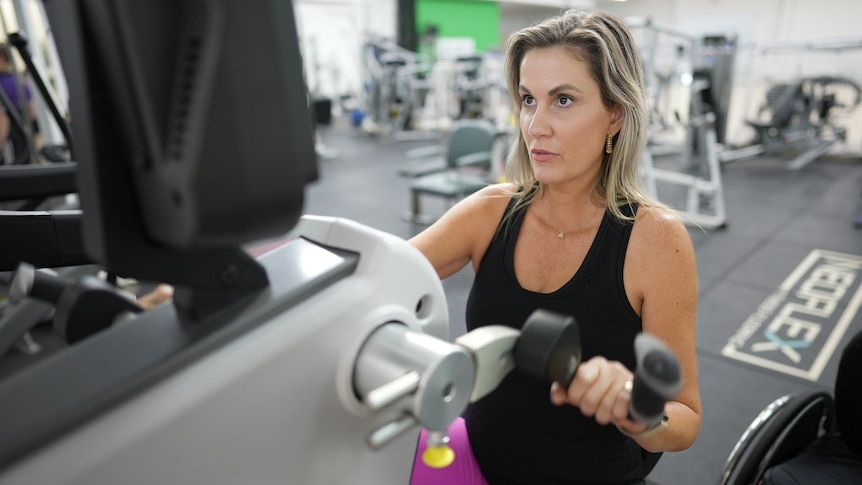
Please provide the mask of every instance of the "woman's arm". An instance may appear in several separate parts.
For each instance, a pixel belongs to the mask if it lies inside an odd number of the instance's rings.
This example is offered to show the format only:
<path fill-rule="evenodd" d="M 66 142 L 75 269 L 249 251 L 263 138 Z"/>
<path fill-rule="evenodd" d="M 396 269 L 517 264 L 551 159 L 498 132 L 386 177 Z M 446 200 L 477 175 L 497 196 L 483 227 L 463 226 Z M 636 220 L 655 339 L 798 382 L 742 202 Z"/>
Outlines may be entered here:
<path fill-rule="evenodd" d="M 688 231 L 678 216 L 659 209 L 645 209 L 635 224 L 627 257 L 624 277 L 628 294 L 635 304 L 639 304 L 644 331 L 658 337 L 679 357 L 683 380 L 681 390 L 676 400 L 667 403 L 665 411 L 669 418 L 667 428 L 650 436 L 635 439 L 644 448 L 650 451 L 678 451 L 690 448 L 699 433 L 702 412 L 698 382 L 696 351 L 696 317 L 698 286 L 695 254 Z"/>
<path fill-rule="evenodd" d="M 644 331 L 661 339 L 679 357 L 682 373 L 682 388 L 677 398 L 667 403 L 665 409 L 668 419 L 668 426 L 640 437 L 633 436 L 640 446 L 651 452 L 685 450 L 693 444 L 698 434 L 701 421 L 701 406 L 698 383 L 695 341 L 697 290 L 697 276 L 694 252 L 688 232 L 682 222 L 673 215 L 658 209 L 641 208 L 633 229 L 625 261 L 624 276 L 626 292 L 633 307 L 641 316 Z M 630 393 L 626 389 L 626 382 L 633 380 L 633 372 L 620 363 L 597 356 L 581 364 L 567 390 L 553 384 L 550 398 L 556 405 L 567 404 L 577 406 L 586 416 L 593 416 L 600 424 L 614 424 L 631 434 L 637 435 L 647 430 L 647 425 L 628 420 Z"/>

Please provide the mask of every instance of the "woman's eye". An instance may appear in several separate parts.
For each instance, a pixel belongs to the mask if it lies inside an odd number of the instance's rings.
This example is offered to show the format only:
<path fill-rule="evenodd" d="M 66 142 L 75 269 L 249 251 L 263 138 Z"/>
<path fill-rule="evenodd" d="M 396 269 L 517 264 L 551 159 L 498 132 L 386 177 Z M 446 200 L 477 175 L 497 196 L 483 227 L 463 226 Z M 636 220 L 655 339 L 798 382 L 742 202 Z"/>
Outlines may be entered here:
<path fill-rule="evenodd" d="M 528 95 L 524 95 L 520 98 L 522 99 L 522 104 L 529 106 L 533 105 L 535 103 L 535 99 L 532 96 Z"/>
<path fill-rule="evenodd" d="M 568 96 L 560 96 L 558 99 L 558 103 L 562 106 L 567 106 L 573 103 L 574 102 L 572 98 Z"/>

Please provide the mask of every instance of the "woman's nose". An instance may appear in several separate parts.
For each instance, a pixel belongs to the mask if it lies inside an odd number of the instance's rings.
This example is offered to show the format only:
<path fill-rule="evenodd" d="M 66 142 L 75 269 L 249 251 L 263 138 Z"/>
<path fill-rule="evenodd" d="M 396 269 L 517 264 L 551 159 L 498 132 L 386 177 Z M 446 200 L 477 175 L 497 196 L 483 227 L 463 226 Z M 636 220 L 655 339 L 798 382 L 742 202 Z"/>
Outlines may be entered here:
<path fill-rule="evenodd" d="M 529 118 L 527 121 L 527 130 L 529 135 L 536 137 L 548 136 L 552 130 L 543 110 L 537 108 L 529 114 Z"/>

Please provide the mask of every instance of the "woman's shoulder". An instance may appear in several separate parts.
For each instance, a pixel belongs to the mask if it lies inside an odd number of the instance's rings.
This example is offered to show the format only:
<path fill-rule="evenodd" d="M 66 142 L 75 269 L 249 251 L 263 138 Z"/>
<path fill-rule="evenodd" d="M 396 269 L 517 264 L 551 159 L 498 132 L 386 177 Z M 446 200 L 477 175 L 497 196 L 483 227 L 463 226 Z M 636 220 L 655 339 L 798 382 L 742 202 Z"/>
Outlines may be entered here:
<path fill-rule="evenodd" d="M 640 249 L 654 254 L 665 251 L 676 252 L 682 250 L 687 252 L 691 250 L 691 238 L 682 216 L 670 208 L 651 205 L 641 205 L 637 212 L 632 237 L 633 243 Z"/>
<path fill-rule="evenodd" d="M 691 238 L 682 215 L 670 208 L 660 205 L 640 204 L 635 216 L 630 245 L 637 251 L 644 251 L 653 254 L 674 248 L 687 247 L 691 245 Z"/>
<path fill-rule="evenodd" d="M 661 287 L 670 288 L 682 281 L 689 282 L 696 281 L 696 261 L 694 248 L 688 229 L 683 222 L 682 216 L 669 209 L 658 206 L 642 206 L 638 210 L 629 242 L 625 263 L 627 270 L 627 283 L 635 293 L 643 294 L 648 288 Z"/>
<path fill-rule="evenodd" d="M 672 209 L 661 206 L 646 204 L 640 204 L 636 212 L 635 220 L 638 225 L 646 229 L 664 232 L 666 231 L 685 230 L 685 225 L 682 216 Z"/>
<path fill-rule="evenodd" d="M 440 221 L 441 225 L 454 226 L 466 234 L 470 233 L 479 238 L 484 238 L 488 234 L 493 234 L 504 214 L 509 203 L 517 192 L 517 187 L 511 184 L 501 183 L 486 186 L 463 199 L 448 211 Z"/>
<path fill-rule="evenodd" d="M 472 206 L 488 210 L 495 208 L 507 206 L 511 199 L 517 195 L 518 191 L 518 187 L 510 183 L 499 183 L 486 186 L 466 198 L 463 202 Z"/>
<path fill-rule="evenodd" d="M 507 199 L 507 200 L 514 196 L 519 192 L 519 187 L 512 183 L 505 182 L 488 185 L 484 187 L 476 193 L 488 197 L 501 197 Z"/>

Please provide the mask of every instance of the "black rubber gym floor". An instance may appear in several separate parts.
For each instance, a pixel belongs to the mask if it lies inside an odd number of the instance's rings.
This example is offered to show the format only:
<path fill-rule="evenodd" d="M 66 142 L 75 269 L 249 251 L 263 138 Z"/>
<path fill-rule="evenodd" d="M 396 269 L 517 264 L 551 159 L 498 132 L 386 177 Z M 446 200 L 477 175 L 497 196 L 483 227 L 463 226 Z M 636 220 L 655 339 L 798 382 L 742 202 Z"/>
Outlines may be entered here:
<path fill-rule="evenodd" d="M 716 230 L 690 229 L 698 260 L 699 298 L 697 347 L 704 416 L 701 432 L 695 446 L 681 453 L 666 453 L 649 478 L 651 483 L 666 485 L 717 483 L 731 449 L 754 418 L 776 398 L 810 389 L 833 390 L 838 356 L 845 342 L 862 327 L 862 230 L 853 226 L 862 209 L 862 159 L 822 158 L 798 171 L 787 170 L 787 159 L 773 157 L 740 161 L 722 166 L 728 225 Z M 336 156 L 319 161 L 321 178 L 308 189 L 305 214 L 341 216 L 408 239 L 423 228 L 402 218 L 410 203 L 407 180 L 396 175 L 406 150 L 435 141 L 384 141 L 358 132 L 336 119 L 334 125 L 320 128 L 321 141 Z M 445 281 L 453 337 L 465 332 L 463 310 L 473 272 L 468 268 Z M 441 200 L 423 200 L 425 212 L 440 214 L 446 209 Z"/>

